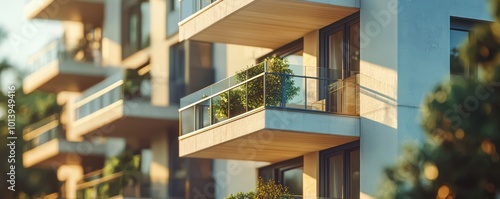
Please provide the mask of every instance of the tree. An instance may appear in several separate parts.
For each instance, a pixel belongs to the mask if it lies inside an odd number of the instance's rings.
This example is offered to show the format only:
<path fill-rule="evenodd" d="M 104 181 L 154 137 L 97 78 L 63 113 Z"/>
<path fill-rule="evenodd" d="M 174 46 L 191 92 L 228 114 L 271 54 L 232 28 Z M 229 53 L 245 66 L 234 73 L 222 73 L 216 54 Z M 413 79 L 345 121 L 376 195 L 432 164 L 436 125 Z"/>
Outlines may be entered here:
<path fill-rule="evenodd" d="M 300 88 L 294 85 L 293 70 L 289 68 L 289 64 L 287 60 L 284 60 L 274 55 L 272 57 L 268 57 L 262 62 L 250 68 L 236 73 L 234 85 L 249 80 L 247 83 L 223 93 L 218 96 L 213 102 L 213 108 L 216 120 L 223 119 L 241 114 L 247 110 L 252 110 L 264 105 L 264 96 L 265 98 L 266 106 L 278 106 L 291 100 L 298 95 Z M 265 83 L 265 97 L 264 94 L 264 76 L 253 78 L 265 72 L 265 68 L 266 66 Z"/>
<path fill-rule="evenodd" d="M 225 199 L 291 199 L 295 198 L 289 193 L 288 187 L 284 186 L 280 184 L 276 184 L 274 180 L 270 179 L 266 182 L 260 177 L 259 176 L 257 187 L 255 192 L 253 191 L 247 192 L 249 193 L 244 193 L 240 192 L 234 195 L 232 194 Z"/>
<path fill-rule="evenodd" d="M 7 189 L 6 172 L 8 174 L 10 165 L 5 162 L 0 165 L 0 187 L 3 189 L 0 192 L 0 198 L 28 197 L 29 198 L 43 195 L 44 194 L 55 192 L 57 190 L 58 182 L 56 177 L 55 170 L 37 169 L 29 169 L 23 168 L 22 161 L 23 146 L 22 131 L 27 125 L 38 121 L 44 118 L 48 115 L 59 112 L 60 108 L 56 103 L 56 98 L 54 94 L 49 94 L 37 92 L 27 95 L 24 94 L 21 87 L 16 87 L 15 91 L 15 95 L 8 95 L 8 93 L 0 92 L 0 135 L 3 139 L 0 139 L 0 159 L 6 162 L 10 151 L 7 147 L 7 140 L 8 132 L 7 121 L 8 99 L 14 99 L 15 103 L 12 107 L 15 112 L 16 124 L 16 147 L 15 152 L 16 192 L 12 192 Z M 11 75 L 15 75 L 14 82 L 10 85 L 0 84 L 2 90 L 12 85 L 17 85 L 21 81 L 20 77 L 24 74 L 3 58 L 0 62 L 0 76 Z M 6 32 L 0 29 L 0 40 L 6 36 Z"/>
<path fill-rule="evenodd" d="M 423 105 L 422 125 L 425 131 L 426 139 L 422 145 L 409 145 L 402 151 L 400 159 L 397 165 L 386 170 L 381 194 L 381 198 L 495 198 L 500 192 L 500 121 L 500 22 L 500 0 L 491 0 L 492 6 L 496 21 L 492 23 L 479 26 L 475 28 L 475 38 L 471 38 L 467 44 L 460 49 L 460 58 L 465 63 L 476 63 L 479 68 L 484 74 L 478 79 L 464 78 L 443 83 L 427 96 Z M 458 111 L 456 107 L 461 107 Z"/>

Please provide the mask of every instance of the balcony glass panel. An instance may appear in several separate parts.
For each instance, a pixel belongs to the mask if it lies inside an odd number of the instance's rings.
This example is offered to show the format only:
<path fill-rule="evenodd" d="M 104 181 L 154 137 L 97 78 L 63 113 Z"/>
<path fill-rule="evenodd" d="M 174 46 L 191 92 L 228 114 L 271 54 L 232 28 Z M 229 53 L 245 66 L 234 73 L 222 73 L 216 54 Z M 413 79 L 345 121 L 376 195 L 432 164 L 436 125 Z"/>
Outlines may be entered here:
<path fill-rule="evenodd" d="M 187 18 L 193 14 L 199 11 L 213 3 L 219 0 L 181 0 L 180 3 L 181 1 L 180 7 L 181 11 L 180 18 L 181 16 L 181 21 Z"/>
<path fill-rule="evenodd" d="M 109 77 L 99 84 L 89 89 L 83 93 L 83 95 L 76 100 L 75 121 L 81 119 L 106 107 L 120 100 L 133 100 L 150 101 L 151 92 L 150 85 L 150 74 L 148 73 L 141 76 L 137 75 L 134 71 L 130 71 L 125 79 L 123 74 L 119 73 Z M 95 93 L 100 93 L 98 92 L 104 91 L 96 96 Z"/>
<path fill-rule="evenodd" d="M 234 76 L 225 79 L 181 99 L 180 117 L 181 121 L 181 134 L 184 135 L 208 126 L 207 121 L 212 125 L 261 107 L 272 108 L 270 107 L 318 111 L 338 114 L 359 115 L 359 94 L 358 75 L 339 80 L 331 78 L 335 72 L 330 69 L 292 65 L 287 65 L 284 69 L 280 66 L 269 65 L 262 63 L 238 73 Z M 327 93 L 322 97 L 320 93 Z"/>
<path fill-rule="evenodd" d="M 77 62 L 82 62 L 91 63 L 97 66 L 101 64 L 101 50 L 100 52 L 101 41 L 96 39 L 92 39 L 70 40 L 65 41 L 62 39 L 56 39 L 31 56 L 29 62 L 30 68 L 29 75 L 52 63 L 56 61 L 60 61 L 71 60 Z"/>
<path fill-rule="evenodd" d="M 33 124 L 26 127 L 24 131 L 24 135 L 29 134 L 41 128 L 42 128 L 46 129 L 42 132 L 38 133 L 33 137 L 26 140 L 25 141 L 24 150 L 27 151 L 37 147 L 50 141 L 54 139 L 61 138 L 63 138 L 62 128 L 59 124 L 58 115 L 54 115 L 38 122 Z"/>

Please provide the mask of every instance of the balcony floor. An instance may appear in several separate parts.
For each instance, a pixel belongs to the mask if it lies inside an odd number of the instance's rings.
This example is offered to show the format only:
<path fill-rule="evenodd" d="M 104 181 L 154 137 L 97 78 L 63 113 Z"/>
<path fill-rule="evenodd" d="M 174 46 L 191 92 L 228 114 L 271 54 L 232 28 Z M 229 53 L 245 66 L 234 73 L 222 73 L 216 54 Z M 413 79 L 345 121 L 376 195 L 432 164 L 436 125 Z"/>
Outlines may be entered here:
<path fill-rule="evenodd" d="M 47 92 L 53 92 L 55 93 L 65 91 L 80 92 L 87 89 L 105 79 L 105 68 L 95 66 L 91 63 L 80 63 L 72 61 L 54 61 L 52 62 L 26 77 L 23 81 L 23 91 L 26 93 L 30 93 L 36 90 Z"/>
<path fill-rule="evenodd" d="M 137 139 L 149 139 L 157 133 L 167 131 L 171 127 L 177 128 L 178 122 L 178 116 L 177 107 L 162 107 L 152 106 L 149 101 L 120 100 L 116 102 L 72 123 L 68 132 L 73 137 L 101 136 L 108 137 L 117 137 Z"/>
<path fill-rule="evenodd" d="M 105 151 L 105 145 L 101 144 L 93 143 L 89 141 L 77 142 L 71 142 L 60 139 L 54 139 L 50 141 L 34 148 L 23 153 L 23 166 L 26 168 L 34 167 L 47 168 L 56 168 L 62 164 L 70 165 L 92 164 L 91 165 L 103 163 Z"/>
<path fill-rule="evenodd" d="M 276 162 L 303 155 L 307 153 L 318 151 L 354 141 L 359 139 L 359 117 L 353 116 L 336 115 L 306 111 L 298 111 L 266 109 L 261 109 L 246 113 L 231 119 L 186 135 L 179 137 L 180 153 L 180 157 L 208 158 L 213 159 L 227 159 Z"/>

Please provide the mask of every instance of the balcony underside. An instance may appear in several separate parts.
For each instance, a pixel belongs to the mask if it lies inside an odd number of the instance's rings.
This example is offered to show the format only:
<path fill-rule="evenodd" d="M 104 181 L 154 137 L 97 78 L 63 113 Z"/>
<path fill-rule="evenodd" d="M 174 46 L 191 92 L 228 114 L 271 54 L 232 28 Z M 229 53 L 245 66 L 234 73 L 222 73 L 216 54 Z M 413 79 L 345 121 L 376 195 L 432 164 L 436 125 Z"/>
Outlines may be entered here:
<path fill-rule="evenodd" d="M 331 4 L 294 0 L 248 0 L 228 1 L 220 0 L 216 2 L 179 23 L 179 40 L 194 40 L 262 47 L 275 49 L 301 37 L 312 31 L 317 30 L 336 21 L 348 16 L 358 11 L 358 8 L 345 5 L 339 6 L 338 3 Z M 346 4 L 355 4 L 353 0 L 348 0 Z"/>
<path fill-rule="evenodd" d="M 26 77 L 23 81 L 23 91 L 26 93 L 30 93 L 36 90 L 55 93 L 65 91 L 80 92 L 85 90 L 105 79 L 105 69 L 100 67 L 95 66 L 91 63 L 81 63 L 70 61 L 54 61 Z"/>
<path fill-rule="evenodd" d="M 195 132 L 179 137 L 180 153 L 180 157 L 208 158 L 213 159 L 227 159 L 276 162 L 288 159 L 316 151 L 322 150 L 357 140 L 359 139 L 359 117 L 351 116 L 334 115 L 309 111 L 296 111 L 276 109 L 259 109 L 236 117 L 229 120 Z"/>
<path fill-rule="evenodd" d="M 178 116 L 177 107 L 159 107 L 150 105 L 149 101 L 136 101 L 120 100 L 87 116 L 74 122 L 68 130 L 68 134 L 72 136 L 81 137 L 93 136 L 116 137 L 136 139 L 148 139 L 161 132 L 166 132 L 169 128 L 178 126 Z"/>
<path fill-rule="evenodd" d="M 88 22 L 98 24 L 102 23 L 102 21 L 104 14 L 104 0 L 32 0 L 24 6 L 24 10 L 25 16 L 29 19 L 50 19 L 54 20 L 67 21 Z"/>
<path fill-rule="evenodd" d="M 23 153 L 23 164 L 25 168 L 35 167 L 46 168 L 56 168 L 61 165 L 98 165 L 103 163 L 105 151 L 105 145 L 88 141 L 78 142 L 69 142 L 65 140 L 55 139 L 34 148 Z"/>

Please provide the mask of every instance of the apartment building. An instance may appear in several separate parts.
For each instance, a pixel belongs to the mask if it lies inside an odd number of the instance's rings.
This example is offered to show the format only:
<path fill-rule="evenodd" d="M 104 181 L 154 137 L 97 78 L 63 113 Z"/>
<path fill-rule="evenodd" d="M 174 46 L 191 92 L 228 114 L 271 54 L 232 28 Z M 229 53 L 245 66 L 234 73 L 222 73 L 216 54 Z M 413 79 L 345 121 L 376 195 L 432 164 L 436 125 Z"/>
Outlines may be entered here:
<path fill-rule="evenodd" d="M 421 140 L 418 111 L 421 100 L 434 85 L 452 75 L 471 75 L 475 73 L 450 67 L 456 46 L 468 35 L 472 23 L 491 20 L 486 11 L 486 1 L 445 0 L 441 1 L 382 0 L 376 1 L 342 0 L 44 0 L 30 0 L 23 9 L 28 18 L 36 20 L 60 20 L 64 27 L 64 36 L 42 49 L 31 58 L 33 72 L 24 79 L 23 88 L 26 93 L 38 90 L 57 93 L 63 111 L 25 129 L 24 139 L 30 143 L 22 158 L 25 167 L 56 168 L 62 189 L 56 195 L 65 198 L 94 198 L 105 192 L 107 197 L 126 198 L 223 198 L 233 193 L 255 189 L 257 178 L 272 179 L 288 187 L 297 198 L 371 198 L 376 196 L 383 168 L 394 163 L 401 145 L 407 141 Z M 140 157 L 138 183 L 123 184 L 125 172 L 106 174 L 102 170 L 107 159 L 129 148 Z M 265 61 L 273 54 L 288 61 L 286 74 L 279 70 L 275 62 Z"/>

